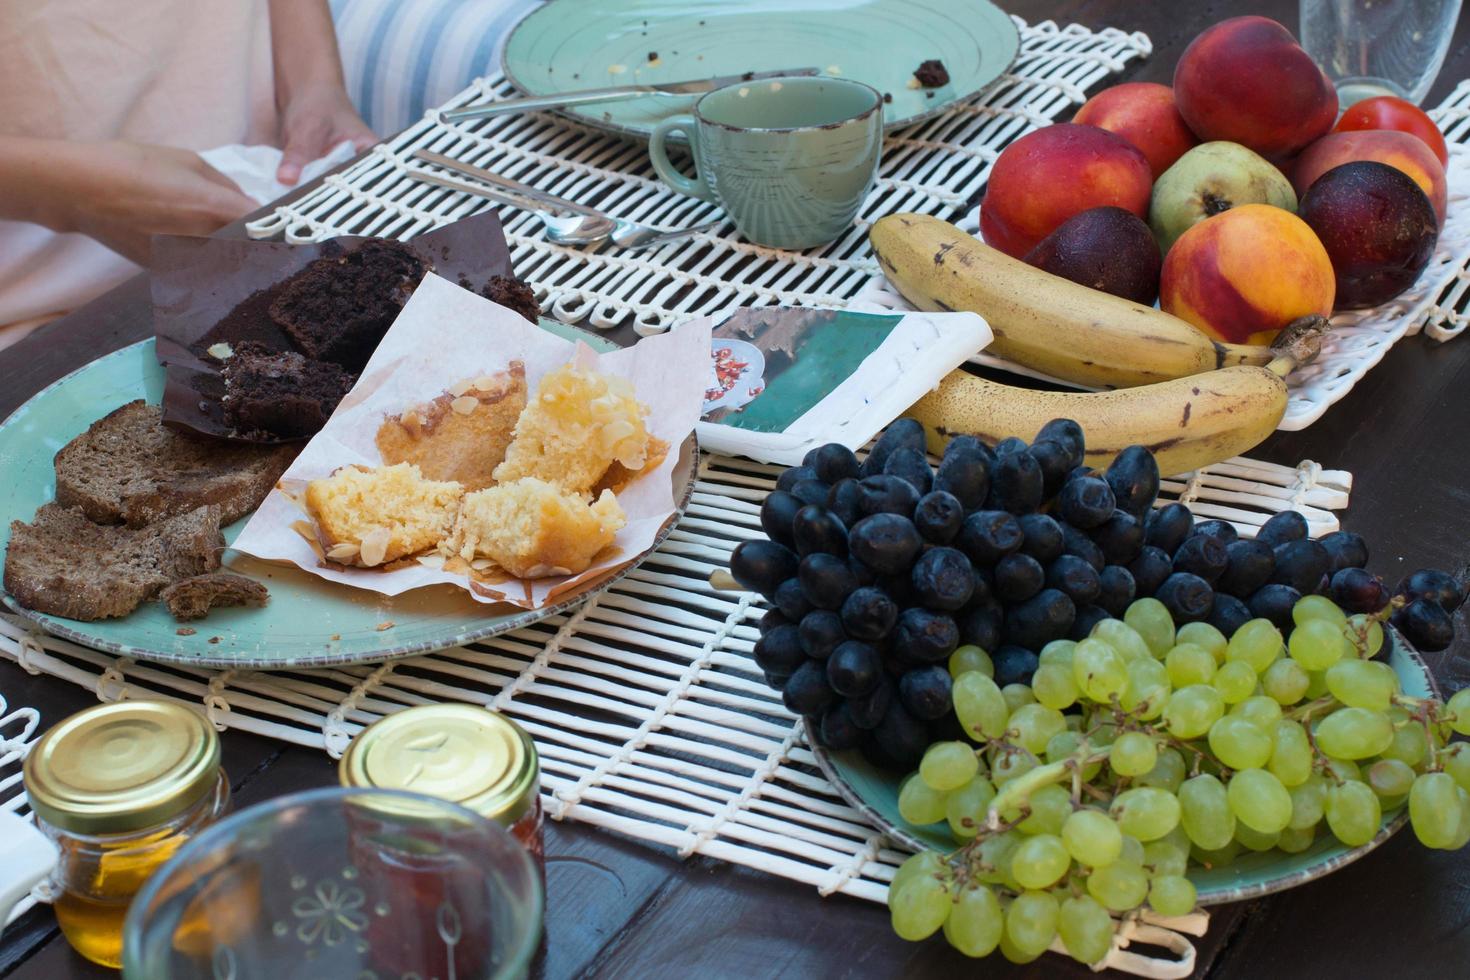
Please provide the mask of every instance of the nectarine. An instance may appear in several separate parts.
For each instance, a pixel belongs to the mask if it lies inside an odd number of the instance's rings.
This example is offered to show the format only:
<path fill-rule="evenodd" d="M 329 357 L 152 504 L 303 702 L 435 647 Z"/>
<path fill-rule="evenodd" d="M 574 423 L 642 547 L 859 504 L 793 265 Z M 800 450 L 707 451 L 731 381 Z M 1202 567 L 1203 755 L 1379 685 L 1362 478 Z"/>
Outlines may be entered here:
<path fill-rule="evenodd" d="M 1115 85 L 1101 91 L 1088 100 L 1073 117 L 1073 123 L 1094 125 L 1123 137 L 1140 150 L 1148 160 L 1155 180 L 1198 141 L 1180 114 L 1171 87 L 1156 83 L 1135 82 Z"/>
<path fill-rule="evenodd" d="M 1293 184 L 1300 198 L 1322 174 L 1343 164 L 1356 161 L 1369 160 L 1386 164 L 1404 172 L 1424 190 L 1434 208 L 1439 224 L 1444 222 L 1447 200 L 1447 184 L 1444 170 L 1431 148 L 1419 138 L 1404 132 L 1389 130 L 1363 130 L 1331 133 L 1314 142 L 1297 158 L 1292 171 Z"/>
<path fill-rule="evenodd" d="M 1200 139 L 1237 142 L 1272 160 L 1286 158 L 1333 128 L 1339 102 L 1334 87 L 1285 26 L 1264 16 L 1244 16 L 1227 19 L 1205 30 L 1193 40 L 1177 62 L 1173 88 L 1180 114 Z"/>
<path fill-rule="evenodd" d="M 1263 204 L 1245 204 L 1195 224 L 1180 236 L 1165 258 L 1161 278 L 1161 308 L 1193 324 L 1208 335 L 1227 342 L 1269 344 L 1284 327 L 1297 318 L 1311 314 L 1329 315 L 1333 307 L 1335 291 L 1334 271 L 1326 251 L 1310 227 L 1289 211 Z"/>
<path fill-rule="evenodd" d="M 1142 218 L 1147 214 L 1152 180 L 1149 164 L 1142 152 L 1120 136 L 1094 126 L 1057 123 L 1029 133 L 1004 148 L 993 165 L 980 215 L 980 227 L 985 243 L 1019 259 L 1070 217 L 1095 207 L 1119 206 Z"/>

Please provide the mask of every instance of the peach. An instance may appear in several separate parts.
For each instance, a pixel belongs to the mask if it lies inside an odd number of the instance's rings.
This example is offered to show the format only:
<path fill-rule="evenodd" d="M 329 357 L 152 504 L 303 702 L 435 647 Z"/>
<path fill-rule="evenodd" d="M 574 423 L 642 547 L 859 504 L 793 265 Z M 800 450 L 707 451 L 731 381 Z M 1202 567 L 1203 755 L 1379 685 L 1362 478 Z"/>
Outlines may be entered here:
<path fill-rule="evenodd" d="M 1328 134 L 1307 147 L 1297 159 L 1292 172 L 1293 184 L 1299 197 L 1303 196 L 1315 181 L 1326 172 L 1346 163 L 1358 161 L 1373 161 L 1383 163 L 1402 171 L 1415 181 L 1429 198 L 1441 227 L 1446 215 L 1447 184 L 1444 170 L 1432 149 L 1419 138 L 1407 133 L 1393 130 L 1360 130 Z"/>
<path fill-rule="evenodd" d="M 1178 60 L 1174 77 L 1174 94 L 1180 113 L 1196 135 L 1207 142 L 1221 140 L 1239 143 L 1270 159 L 1287 158 L 1333 128 L 1339 103 L 1333 86 L 1284 25 L 1263 16 L 1243 16 L 1225 20 L 1198 34 Z"/>
<path fill-rule="evenodd" d="M 1156 83 L 1134 82 L 1111 86 L 1090 98 L 1073 117 L 1073 123 L 1093 125 L 1118 134 L 1138 148 L 1148 160 L 1155 179 L 1198 142 L 1180 114 L 1171 87 Z"/>
<path fill-rule="evenodd" d="M 1120 136 L 1092 125 L 1056 124 L 1026 134 L 1005 148 L 993 164 L 980 216 L 980 227 L 985 243 L 1019 259 L 1070 218 L 1083 211 L 1102 206 L 1119 206 L 1142 218 L 1147 214 L 1152 183 L 1149 163 L 1141 151 Z"/>
<path fill-rule="evenodd" d="M 1334 306 L 1335 273 L 1325 248 L 1308 225 L 1289 211 L 1263 204 L 1245 204 L 1201 221 L 1182 234 L 1165 257 L 1161 278 L 1161 307 L 1216 339 L 1236 343 L 1269 344 L 1284 327 L 1297 318 L 1312 314 L 1329 315 Z"/>

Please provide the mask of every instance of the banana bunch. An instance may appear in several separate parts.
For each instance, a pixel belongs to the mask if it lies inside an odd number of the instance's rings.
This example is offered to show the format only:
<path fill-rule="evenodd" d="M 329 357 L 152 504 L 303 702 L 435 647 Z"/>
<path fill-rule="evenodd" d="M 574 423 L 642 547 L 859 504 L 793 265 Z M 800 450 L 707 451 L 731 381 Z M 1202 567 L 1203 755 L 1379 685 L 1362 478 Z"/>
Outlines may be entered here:
<path fill-rule="evenodd" d="M 1154 454 L 1163 476 L 1186 472 L 1239 455 L 1261 442 L 1275 430 L 1287 407 L 1287 388 L 1281 377 L 1264 367 L 1234 366 L 1191 377 L 1122 390 L 1084 393 L 1030 390 L 998 383 L 961 371 L 953 372 L 905 413 L 925 426 L 930 452 L 941 453 L 951 437 L 970 433 L 991 444 L 1012 436 L 1031 441 L 1047 421 L 1065 417 L 1079 422 L 1086 436 L 1086 464 L 1102 470 L 1125 447 L 1142 444 Z"/>
<path fill-rule="evenodd" d="M 879 219 L 870 230 L 870 242 L 887 279 L 913 306 L 926 311 L 971 311 L 985 317 L 995 336 L 987 351 L 1061 380 L 1092 388 L 1124 388 L 1170 380 L 1234 365 L 1267 365 L 1280 353 L 1273 348 L 1219 343 L 1182 320 L 1160 310 L 1083 286 L 1029 265 L 988 246 L 946 221 L 919 214 L 896 214 Z"/>
<path fill-rule="evenodd" d="M 1275 430 L 1287 408 L 1286 372 L 1316 356 L 1327 323 L 1319 316 L 1292 323 L 1273 347 L 1222 344 L 1167 313 L 1068 281 L 1003 254 L 941 219 L 915 214 L 896 214 L 878 220 L 870 231 L 870 241 L 888 280 L 909 302 L 924 310 L 972 311 L 986 317 L 996 338 L 986 350 L 1064 381 L 1105 389 L 1097 392 L 1039 391 L 1002 384 L 956 370 L 906 413 L 926 426 L 931 451 L 939 452 L 955 434 L 974 434 L 991 443 L 1013 435 L 1030 441 L 1046 422 L 1059 417 L 1077 420 L 1087 435 L 1087 464 L 1102 468 L 1127 445 L 1144 445 L 1154 453 L 1164 475 L 1192 470 L 1248 451 Z"/>

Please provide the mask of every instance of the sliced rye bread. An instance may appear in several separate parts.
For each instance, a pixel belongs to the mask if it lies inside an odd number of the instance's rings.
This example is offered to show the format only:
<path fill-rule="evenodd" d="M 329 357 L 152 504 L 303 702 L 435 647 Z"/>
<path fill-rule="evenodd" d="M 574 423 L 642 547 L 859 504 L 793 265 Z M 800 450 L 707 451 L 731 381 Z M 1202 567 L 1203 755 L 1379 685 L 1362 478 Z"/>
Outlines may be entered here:
<path fill-rule="evenodd" d="M 189 435 L 163 425 L 161 409 L 138 400 L 125 404 L 99 420 L 57 452 L 54 463 L 57 481 L 56 502 L 64 507 L 80 507 L 93 522 L 139 527 L 207 505 L 218 505 L 225 526 L 257 508 L 299 450 L 299 446 L 263 446 L 231 443 Z"/>
<path fill-rule="evenodd" d="M 164 603 L 173 617 L 180 621 L 191 621 L 204 618 L 212 608 L 222 606 L 245 606 L 260 607 L 266 604 L 269 594 L 265 586 L 258 582 L 238 574 L 226 572 L 213 572 L 173 582 L 159 594 L 159 600 Z"/>
<path fill-rule="evenodd" d="M 88 519 L 82 508 L 68 508 L 52 503 L 40 507 L 31 523 L 12 521 L 3 577 L 4 588 L 25 608 L 61 617 L 86 621 L 124 616 L 174 582 L 218 569 L 224 545 L 220 508 L 210 504 L 138 529 L 117 525 L 99 525 Z"/>

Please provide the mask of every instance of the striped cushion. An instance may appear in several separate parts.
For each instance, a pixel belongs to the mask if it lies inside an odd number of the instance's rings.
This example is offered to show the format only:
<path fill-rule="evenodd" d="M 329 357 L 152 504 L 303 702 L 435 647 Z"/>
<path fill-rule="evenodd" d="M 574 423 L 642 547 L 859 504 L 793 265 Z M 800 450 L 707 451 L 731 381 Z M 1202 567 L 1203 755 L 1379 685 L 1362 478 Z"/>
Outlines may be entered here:
<path fill-rule="evenodd" d="M 380 135 L 391 135 L 421 118 L 426 109 L 439 104 L 497 66 L 500 47 L 511 26 L 537 4 L 539 0 L 330 0 L 346 76 L 347 90 L 369 126 Z"/>

